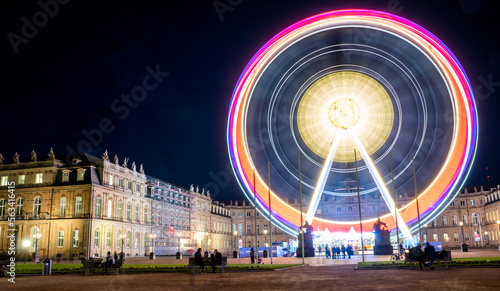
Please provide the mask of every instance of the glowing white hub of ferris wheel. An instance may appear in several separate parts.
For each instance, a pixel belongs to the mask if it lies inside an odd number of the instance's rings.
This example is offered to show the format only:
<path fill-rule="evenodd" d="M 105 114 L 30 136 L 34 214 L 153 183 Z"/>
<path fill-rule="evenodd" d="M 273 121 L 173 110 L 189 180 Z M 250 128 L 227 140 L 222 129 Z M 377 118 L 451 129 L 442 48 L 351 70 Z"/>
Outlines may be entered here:
<path fill-rule="evenodd" d="M 330 129 L 333 133 L 330 147 L 318 179 L 317 184 L 313 193 L 306 217 L 306 220 L 310 225 L 314 219 L 328 176 L 337 152 L 339 151 L 339 147 L 346 149 L 346 144 L 358 150 L 379 190 L 392 215 L 400 222 L 398 225 L 405 237 L 411 238 L 411 234 L 406 224 L 397 210 L 394 202 L 382 178 L 376 168 L 355 127 L 362 118 L 362 108 L 354 99 L 365 101 L 366 98 L 354 98 L 342 97 L 337 99 L 329 106 L 328 113 L 328 119 L 331 124 Z M 357 73 L 353 73 L 355 77 L 359 77 Z M 349 74 L 347 78 L 353 78 Z M 386 96 L 381 99 L 387 99 Z"/>

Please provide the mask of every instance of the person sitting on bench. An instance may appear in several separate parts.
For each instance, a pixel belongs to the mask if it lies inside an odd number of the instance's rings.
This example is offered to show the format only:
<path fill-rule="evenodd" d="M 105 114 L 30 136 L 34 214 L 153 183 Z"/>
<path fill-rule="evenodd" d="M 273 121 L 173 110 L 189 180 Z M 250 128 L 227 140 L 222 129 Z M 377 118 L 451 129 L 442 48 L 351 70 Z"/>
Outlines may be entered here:
<path fill-rule="evenodd" d="M 219 253 L 217 249 L 215 249 L 213 254 L 211 254 L 210 266 L 211 264 L 213 271 L 214 274 L 216 271 L 216 265 L 222 263 L 222 257 L 221 253 Z"/>
<path fill-rule="evenodd" d="M 115 265 L 115 260 L 113 256 L 111 256 L 111 254 L 108 250 L 107 255 L 102 261 L 101 264 L 104 268 L 105 275 L 107 275 L 107 271 L 109 267 L 111 267 L 114 263 Z"/>
<path fill-rule="evenodd" d="M 205 263 L 203 259 L 202 253 L 202 249 L 200 247 L 195 254 L 195 263 L 200 266 L 202 270 L 202 271 L 200 272 L 205 273 Z"/>

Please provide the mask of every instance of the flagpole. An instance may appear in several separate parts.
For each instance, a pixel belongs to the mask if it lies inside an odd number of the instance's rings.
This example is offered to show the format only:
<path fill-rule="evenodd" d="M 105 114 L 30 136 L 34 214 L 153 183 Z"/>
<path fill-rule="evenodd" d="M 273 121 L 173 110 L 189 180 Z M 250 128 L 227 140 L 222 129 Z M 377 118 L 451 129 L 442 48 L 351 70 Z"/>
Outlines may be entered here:
<path fill-rule="evenodd" d="M 392 180 L 392 184 L 394 201 L 394 205 L 395 209 L 394 208 L 396 226 L 396 230 L 397 234 L 396 239 L 396 244 L 399 251 L 399 235 L 398 216 L 398 212 L 396 200 L 396 196 L 394 180 L 393 166 L 392 159 L 392 153 L 391 151 L 389 152 L 390 158 L 391 174 Z"/>
<path fill-rule="evenodd" d="M 356 174 L 357 187 L 358 201 L 359 220 L 360 226 L 361 241 L 362 255 L 362 262 L 364 262 L 364 251 L 363 232 L 362 221 L 361 206 L 360 197 L 359 180 L 358 173 L 357 160 L 356 149 L 354 149 L 355 162 Z"/>
<path fill-rule="evenodd" d="M 255 229 L 256 247 L 256 251 L 257 257 L 256 255 L 257 261 L 259 257 L 258 242 L 257 223 L 257 215 L 256 198 L 257 189 L 256 191 L 256 185 L 255 168 L 253 171 L 253 175 L 254 193 L 254 211 L 255 225 Z"/>
<path fill-rule="evenodd" d="M 271 264 L 273 264 L 272 249 L 272 229 L 273 231 L 272 224 L 272 220 L 271 203 L 270 176 L 270 169 L 269 160 L 268 163 L 268 194 L 269 212 L 269 218 L 270 236 L 270 252 Z"/>
<path fill-rule="evenodd" d="M 416 175 L 414 163 L 414 159 L 412 158 L 413 173 L 414 179 L 415 193 L 417 209 L 418 221 L 418 237 L 419 241 L 418 244 L 421 240 L 421 224 L 419 207 L 418 192 L 417 188 Z"/>
<path fill-rule="evenodd" d="M 302 202 L 302 198 L 301 183 L 301 179 L 300 160 L 300 154 L 298 154 L 298 164 L 299 176 L 299 180 L 300 206 L 300 229 L 299 234 L 301 238 L 302 254 L 302 264 L 306 264 L 304 262 L 304 240 L 303 225 L 303 221 Z"/>

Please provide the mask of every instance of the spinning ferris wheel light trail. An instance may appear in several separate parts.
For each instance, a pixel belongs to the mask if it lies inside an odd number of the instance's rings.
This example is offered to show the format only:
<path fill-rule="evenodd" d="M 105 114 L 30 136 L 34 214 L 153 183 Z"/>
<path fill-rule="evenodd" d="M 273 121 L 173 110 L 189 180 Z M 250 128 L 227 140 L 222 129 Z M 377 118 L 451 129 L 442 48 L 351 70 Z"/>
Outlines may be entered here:
<path fill-rule="evenodd" d="M 304 217 L 316 231 L 329 230 L 346 233 L 350 230 L 370 232 L 377 217 L 383 219 L 391 230 L 396 230 L 396 217 L 403 235 L 409 238 L 411 233 L 418 231 L 418 220 L 425 224 L 435 219 L 456 196 L 468 175 L 475 156 L 478 137 L 478 118 L 472 89 L 463 68 L 448 47 L 429 31 L 415 23 L 399 16 L 379 11 L 358 9 L 328 11 L 295 23 L 273 37 L 257 52 L 244 69 L 234 89 L 228 115 L 227 138 L 229 156 L 234 173 L 245 196 L 264 214 L 272 213 L 272 223 L 288 233 L 296 235 Z M 337 215 L 337 211 L 316 211 L 330 209 L 334 203 L 344 203 L 352 193 L 339 186 L 355 172 L 359 174 L 361 204 L 370 201 L 387 205 L 386 209 L 365 207 L 361 223 L 352 222 L 352 217 Z M 398 209 L 386 185 L 393 185 L 395 192 L 408 194 L 404 205 Z M 302 216 L 297 204 L 291 203 L 302 193 L 309 197 L 307 213 Z M 268 175 L 268 161 L 273 186 L 261 177 Z M 301 155 L 301 173 L 299 177 L 296 155 Z M 418 209 L 413 184 L 418 185 Z M 389 166 L 389 156 L 394 157 L 393 172 Z M 452 118 L 443 118 L 445 112 L 451 112 Z M 256 177 L 255 184 L 251 176 L 254 169 Z M 355 149 L 362 154 L 355 156 Z"/>

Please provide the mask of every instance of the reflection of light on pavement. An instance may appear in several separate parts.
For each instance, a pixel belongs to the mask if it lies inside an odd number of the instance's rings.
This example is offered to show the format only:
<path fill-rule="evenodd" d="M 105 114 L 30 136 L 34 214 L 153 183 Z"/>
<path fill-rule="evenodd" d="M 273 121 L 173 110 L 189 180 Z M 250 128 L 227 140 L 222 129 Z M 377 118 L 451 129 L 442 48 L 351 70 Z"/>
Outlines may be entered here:
<path fill-rule="evenodd" d="M 355 142 L 360 153 L 368 168 L 370 173 L 376 184 L 393 217 L 397 215 L 397 219 L 400 223 L 398 225 L 401 230 L 406 238 L 412 238 L 411 234 L 406 224 L 397 210 L 396 212 L 395 204 L 391 197 L 389 192 L 385 184 L 368 154 L 365 149 L 361 141 L 355 132 L 349 131 L 350 136 Z"/>

